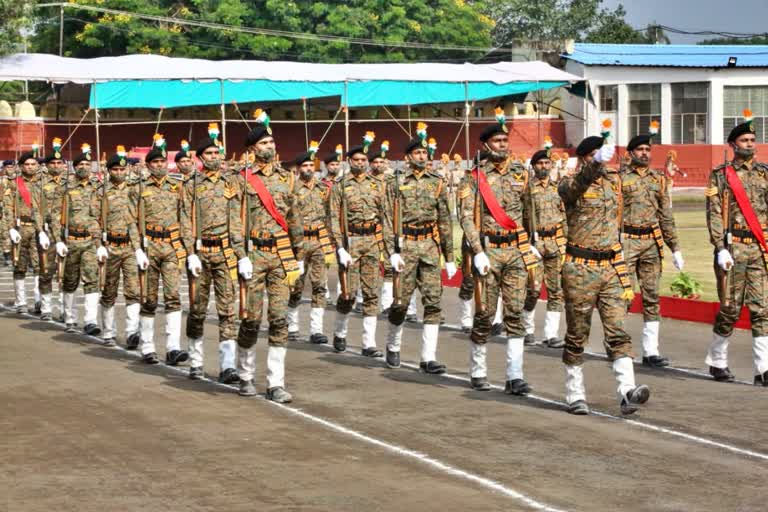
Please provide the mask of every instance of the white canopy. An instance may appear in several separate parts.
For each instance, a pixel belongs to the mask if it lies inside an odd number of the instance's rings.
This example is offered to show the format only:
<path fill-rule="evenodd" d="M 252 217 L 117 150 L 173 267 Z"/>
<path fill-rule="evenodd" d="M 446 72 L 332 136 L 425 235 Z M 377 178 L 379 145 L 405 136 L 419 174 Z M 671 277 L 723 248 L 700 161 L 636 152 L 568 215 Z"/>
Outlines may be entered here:
<path fill-rule="evenodd" d="M 388 81 L 394 80 L 440 82 L 488 82 L 499 84 L 523 81 L 540 82 L 578 82 L 584 79 L 555 68 L 542 61 L 522 62 L 502 62 L 491 64 L 469 64 L 418 63 L 398 64 L 321 64 L 296 62 L 243 60 L 215 61 L 200 59 L 177 58 L 143 54 L 85 59 L 69 58 L 46 54 L 17 54 L 0 58 L 0 81 L 21 80 L 37 80 L 58 83 L 87 83 L 124 80 L 258 80 L 317 82 L 363 81 L 373 80 Z"/>

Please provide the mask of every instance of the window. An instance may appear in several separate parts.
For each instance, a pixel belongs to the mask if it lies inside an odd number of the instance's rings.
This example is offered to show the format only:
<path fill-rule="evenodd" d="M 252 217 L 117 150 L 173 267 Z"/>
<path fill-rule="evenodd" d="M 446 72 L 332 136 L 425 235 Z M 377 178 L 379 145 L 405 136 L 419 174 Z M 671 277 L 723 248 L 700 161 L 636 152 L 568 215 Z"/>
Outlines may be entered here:
<path fill-rule="evenodd" d="M 484 108 L 482 107 L 475 107 L 474 112 L 476 118 L 482 118 L 484 115 Z"/>
<path fill-rule="evenodd" d="M 616 112 L 618 101 L 618 86 L 614 85 L 610 85 L 608 86 L 599 86 L 598 95 L 599 93 L 599 107 L 601 112 Z"/>
<path fill-rule="evenodd" d="M 758 143 L 766 143 L 768 139 L 766 135 L 766 123 L 768 119 L 768 86 L 735 86 L 733 87 L 724 87 L 723 124 L 725 142 L 733 127 L 743 122 L 743 110 L 749 108 L 753 113 L 754 118 L 753 123 L 755 130 L 756 139 Z"/>
<path fill-rule="evenodd" d="M 661 117 L 661 88 L 660 84 L 635 84 L 628 85 L 629 105 L 629 113 L 628 117 L 629 133 L 629 139 L 637 135 L 647 133 L 651 121 L 660 121 Z"/>
<path fill-rule="evenodd" d="M 705 82 L 698 83 L 677 83 L 671 84 L 672 104 L 672 144 L 707 144 L 707 136 L 708 98 L 709 85 Z"/>

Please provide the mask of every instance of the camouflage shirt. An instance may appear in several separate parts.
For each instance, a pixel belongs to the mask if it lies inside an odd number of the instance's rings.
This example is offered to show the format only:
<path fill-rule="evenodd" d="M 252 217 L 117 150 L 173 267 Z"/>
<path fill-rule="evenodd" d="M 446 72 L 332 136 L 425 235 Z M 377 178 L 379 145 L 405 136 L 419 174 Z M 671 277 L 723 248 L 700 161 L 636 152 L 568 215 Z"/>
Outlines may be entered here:
<path fill-rule="evenodd" d="M 297 203 L 302 219 L 302 223 L 304 227 L 315 226 L 325 224 L 327 216 L 327 210 L 326 205 L 330 192 L 330 187 L 325 183 L 313 177 L 308 182 L 301 179 L 297 180 L 298 189 L 297 192 Z"/>
<path fill-rule="evenodd" d="M 382 187 L 380 180 L 367 173 L 354 174 L 349 172 L 337 183 L 332 187 L 329 205 L 330 226 L 332 241 L 336 247 L 343 247 L 341 219 L 342 200 L 346 205 L 346 215 L 347 225 L 383 224 L 384 214 Z"/>
<path fill-rule="evenodd" d="M 179 209 L 180 205 L 179 194 L 179 181 L 167 176 L 158 180 L 151 176 L 141 182 L 137 181 L 136 185 L 129 187 L 129 202 L 136 211 L 137 219 L 142 216 L 145 226 L 139 226 L 138 223 L 129 225 L 130 240 L 141 240 L 140 231 L 146 232 L 146 226 L 152 226 L 156 229 L 166 229 L 175 228 L 179 223 Z"/>
<path fill-rule="evenodd" d="M 753 210 L 764 229 L 768 223 L 768 165 L 754 160 L 751 164 L 743 163 L 734 168 L 747 194 Z M 710 174 L 708 186 L 705 191 L 707 198 L 707 219 L 711 242 L 717 250 L 725 248 L 724 234 L 727 229 L 723 224 L 722 211 L 722 195 L 726 185 L 724 165 L 716 168 Z M 749 230 L 746 221 L 731 192 L 729 198 L 729 215 L 734 229 Z M 727 165 L 734 165 L 732 162 Z"/>
<path fill-rule="evenodd" d="M 535 224 L 537 230 L 552 227 L 565 222 L 565 209 L 561 198 L 558 192 L 558 188 L 557 183 L 550 178 L 541 181 L 533 176 L 529 189 L 530 196 L 535 212 Z"/>
<path fill-rule="evenodd" d="M 108 181 L 106 188 L 106 199 L 104 193 L 105 188 L 103 185 L 99 191 L 100 199 L 100 224 L 106 219 L 106 224 L 101 226 L 103 231 L 122 234 L 127 233 L 130 235 L 131 229 L 135 231 L 134 235 L 136 235 L 137 214 L 135 205 L 131 199 L 132 186 L 125 182 L 118 184 Z M 136 237 L 131 237 L 131 244 L 134 250 L 140 249 L 140 240 Z"/>
<path fill-rule="evenodd" d="M 606 175 L 591 182 L 587 181 L 582 173 L 583 167 L 572 176 L 567 176 L 562 179 L 558 187 L 558 191 L 565 205 L 568 228 L 568 244 L 594 250 L 611 250 L 619 241 L 619 196 L 621 184 L 621 180 L 617 171 L 605 168 Z M 586 165 L 591 165 L 599 168 L 600 164 L 594 162 Z"/>
<path fill-rule="evenodd" d="M 58 236 L 62 234 L 64 224 L 68 221 L 69 230 L 89 231 L 95 239 L 100 239 L 99 218 L 99 184 L 88 179 L 84 180 L 73 178 L 71 183 L 62 191 L 63 202 L 66 206 L 66 211 L 53 222 L 60 221 L 59 228 L 52 231 L 56 234 L 56 240 L 60 241 Z"/>
<path fill-rule="evenodd" d="M 634 166 L 623 167 L 621 173 L 623 204 L 623 224 L 628 225 L 646 227 L 659 224 L 663 239 L 673 252 L 678 250 L 679 246 L 669 194 L 667 179 L 662 171 Z"/>
<path fill-rule="evenodd" d="M 15 227 L 14 211 L 16 219 L 22 217 L 29 218 L 35 223 L 35 228 L 39 230 L 44 225 L 40 213 L 40 196 L 39 177 L 35 176 L 30 179 L 21 175 L 29 191 L 31 199 L 31 206 L 27 206 L 20 194 L 17 193 L 17 185 L 16 180 L 9 180 L 3 194 L 3 200 L 5 213 L 8 217 L 8 227 Z M 14 210 L 14 204 L 17 209 Z"/>

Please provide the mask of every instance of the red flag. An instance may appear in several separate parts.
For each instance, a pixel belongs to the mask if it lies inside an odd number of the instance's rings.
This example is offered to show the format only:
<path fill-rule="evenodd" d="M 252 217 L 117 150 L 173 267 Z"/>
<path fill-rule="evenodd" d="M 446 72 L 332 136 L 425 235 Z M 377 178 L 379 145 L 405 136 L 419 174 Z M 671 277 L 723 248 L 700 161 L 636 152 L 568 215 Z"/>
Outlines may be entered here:
<path fill-rule="evenodd" d="M 746 192 L 741 181 L 732 166 L 725 167 L 725 174 L 728 184 L 733 192 L 734 197 L 752 233 L 759 242 L 764 252 L 768 253 L 768 245 L 766 242 L 761 225 L 750 203 Z"/>
<path fill-rule="evenodd" d="M 16 178 L 17 189 L 25 204 L 30 208 L 32 207 L 32 201 L 31 194 L 26 184 L 26 181 L 20 176 Z"/>
<path fill-rule="evenodd" d="M 485 173 L 479 171 L 479 169 L 475 169 L 472 173 L 477 180 L 480 193 L 489 212 L 496 222 L 499 225 L 506 230 L 511 231 L 517 230 L 517 225 L 515 221 L 508 216 L 495 197 L 488 183 Z"/>
<path fill-rule="evenodd" d="M 252 172 L 248 174 L 245 170 L 241 171 L 256 192 L 265 208 L 277 223 L 282 227 L 284 231 L 288 232 L 288 226 L 286 221 L 277 209 L 273 198 L 260 178 Z"/>

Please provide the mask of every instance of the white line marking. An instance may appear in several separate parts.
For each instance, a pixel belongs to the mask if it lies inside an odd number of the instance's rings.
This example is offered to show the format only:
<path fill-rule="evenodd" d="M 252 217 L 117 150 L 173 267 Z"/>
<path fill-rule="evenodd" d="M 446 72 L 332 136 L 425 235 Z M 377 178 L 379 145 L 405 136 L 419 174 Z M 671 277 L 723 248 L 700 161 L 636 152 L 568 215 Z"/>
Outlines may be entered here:
<path fill-rule="evenodd" d="M 260 395 L 257 398 L 303 419 L 366 443 L 373 445 L 400 456 L 413 459 L 430 466 L 446 474 L 469 481 L 518 501 L 536 510 L 547 512 L 563 512 L 563 510 L 543 503 L 498 482 L 461 469 L 419 452 L 387 442 L 346 427 L 340 424 L 306 412 L 291 406 L 274 402 Z M 238 390 L 236 386 L 223 384 L 204 377 L 203 381 L 228 390 Z M 184 375 L 188 375 L 188 371 L 179 367 L 168 366 L 161 362 L 157 365 Z M 121 346 L 112 347 L 137 359 L 141 356 L 137 352 L 128 351 Z M 81 337 L 91 340 L 100 345 L 104 341 L 100 338 L 80 333 Z M 18 315 L 33 319 L 39 319 L 32 314 Z M 61 326 L 58 322 L 51 321 L 50 323 Z M 7 308 L 1 307 L 5 312 L 9 312 Z"/>

